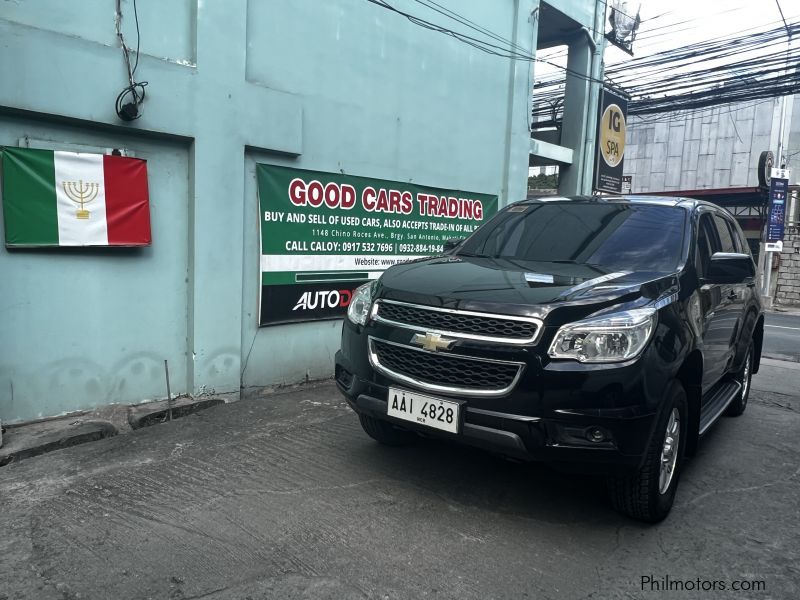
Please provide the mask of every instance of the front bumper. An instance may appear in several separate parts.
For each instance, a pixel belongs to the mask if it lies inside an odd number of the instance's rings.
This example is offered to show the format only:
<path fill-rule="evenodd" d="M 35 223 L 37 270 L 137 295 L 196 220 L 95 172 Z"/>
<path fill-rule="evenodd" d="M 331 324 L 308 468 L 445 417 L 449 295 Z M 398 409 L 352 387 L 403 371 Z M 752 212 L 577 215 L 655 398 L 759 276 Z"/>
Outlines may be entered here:
<path fill-rule="evenodd" d="M 512 391 L 502 397 L 469 397 L 433 392 L 394 380 L 376 371 L 369 362 L 367 339 L 370 335 L 401 343 L 407 332 L 373 326 L 366 329 L 344 321 L 341 349 L 336 356 L 336 383 L 353 410 L 427 436 L 440 437 L 473 445 L 517 459 L 542 461 L 566 470 L 610 474 L 629 472 L 640 466 L 651 436 L 666 384 L 665 373 L 660 369 L 647 369 L 649 350 L 639 359 L 623 365 L 587 365 L 569 361 L 544 362 L 540 346 L 546 346 L 548 335 L 535 347 L 508 349 L 504 358 L 524 361 L 526 365 L 523 375 Z M 387 416 L 388 386 L 464 402 L 463 421 L 458 434 L 451 434 Z M 468 344 L 459 351 L 483 355 L 497 348 L 481 348 L 479 344 Z M 603 441 L 589 441 L 592 429 L 604 432 Z"/>

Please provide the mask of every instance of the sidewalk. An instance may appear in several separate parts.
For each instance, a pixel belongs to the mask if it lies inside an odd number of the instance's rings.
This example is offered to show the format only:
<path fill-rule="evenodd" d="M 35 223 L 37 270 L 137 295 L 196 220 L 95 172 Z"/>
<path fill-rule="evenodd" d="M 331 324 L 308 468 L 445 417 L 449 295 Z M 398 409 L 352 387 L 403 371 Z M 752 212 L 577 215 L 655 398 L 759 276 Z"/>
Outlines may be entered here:
<path fill-rule="evenodd" d="M 787 315 L 796 316 L 800 316 L 800 306 L 773 306 L 765 311 L 767 313 L 773 313 Z"/>
<path fill-rule="evenodd" d="M 194 399 L 183 397 L 172 401 L 171 415 L 167 400 L 134 405 L 112 405 L 88 412 L 76 413 L 67 416 L 26 423 L 7 425 L 0 448 L 0 467 L 18 461 L 68 447 L 95 441 L 144 427 L 180 418 L 223 403 L 221 398 L 202 398 Z"/>

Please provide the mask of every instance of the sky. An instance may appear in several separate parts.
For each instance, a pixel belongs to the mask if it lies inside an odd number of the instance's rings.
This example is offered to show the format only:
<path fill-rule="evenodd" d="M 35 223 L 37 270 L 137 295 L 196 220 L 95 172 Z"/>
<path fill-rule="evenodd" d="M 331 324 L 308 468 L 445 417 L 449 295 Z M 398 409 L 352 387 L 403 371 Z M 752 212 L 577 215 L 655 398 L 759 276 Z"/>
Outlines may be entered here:
<path fill-rule="evenodd" d="M 711 39 L 735 36 L 741 32 L 750 33 L 772 29 L 783 25 L 776 0 L 627 0 L 627 12 L 634 14 L 640 7 L 641 24 L 633 49 L 636 58 Z M 787 24 L 800 23 L 800 0 L 779 0 Z M 632 59 L 629 55 L 609 44 L 606 49 L 604 57 L 606 68 Z M 566 67 L 566 57 L 563 47 L 540 53 L 540 57 L 547 58 L 549 53 L 555 57 L 552 61 Z M 538 62 L 534 68 L 537 78 L 551 74 L 559 70 Z M 606 21 L 604 31 L 610 30 L 610 25 Z M 610 6 L 615 6 L 615 0 L 608 0 Z M 793 43 L 800 44 L 800 38 Z"/>
<path fill-rule="evenodd" d="M 745 30 L 762 30 L 782 26 L 781 16 L 776 0 L 640 0 L 627 0 L 628 10 L 635 14 L 637 7 L 641 5 L 640 13 L 642 21 L 634 48 L 634 56 L 644 56 L 679 46 L 735 34 Z M 788 23 L 800 21 L 800 0 L 778 0 Z M 613 47 L 608 47 L 605 57 L 607 66 L 630 59 L 628 55 Z M 608 3 L 613 6 L 613 0 Z"/>

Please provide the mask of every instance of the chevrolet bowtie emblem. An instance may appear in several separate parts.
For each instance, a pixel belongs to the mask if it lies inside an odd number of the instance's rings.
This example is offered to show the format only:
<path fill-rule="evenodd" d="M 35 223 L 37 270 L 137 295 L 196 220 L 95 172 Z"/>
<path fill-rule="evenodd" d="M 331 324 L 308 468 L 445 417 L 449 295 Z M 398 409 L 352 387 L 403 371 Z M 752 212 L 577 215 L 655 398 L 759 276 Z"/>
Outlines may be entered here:
<path fill-rule="evenodd" d="M 433 333 L 427 333 L 423 334 L 415 334 L 411 341 L 415 344 L 422 346 L 423 349 L 435 352 L 439 350 L 449 350 L 455 342 L 455 339 L 443 338 L 441 335 Z"/>

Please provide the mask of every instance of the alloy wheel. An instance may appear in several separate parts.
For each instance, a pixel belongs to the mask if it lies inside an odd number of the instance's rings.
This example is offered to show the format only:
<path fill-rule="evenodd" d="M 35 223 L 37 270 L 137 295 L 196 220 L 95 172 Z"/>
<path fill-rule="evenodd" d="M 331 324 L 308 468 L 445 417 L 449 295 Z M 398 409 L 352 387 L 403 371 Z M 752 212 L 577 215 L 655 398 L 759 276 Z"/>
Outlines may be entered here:
<path fill-rule="evenodd" d="M 742 389 L 741 393 L 742 403 L 746 404 L 748 396 L 750 381 L 751 355 L 749 351 L 745 359 L 745 362 L 742 374 Z"/>
<path fill-rule="evenodd" d="M 677 407 L 673 407 L 667 423 L 663 447 L 661 455 L 659 479 L 659 494 L 665 494 L 669 488 L 675 472 L 679 452 L 680 434 L 680 413 Z"/>

